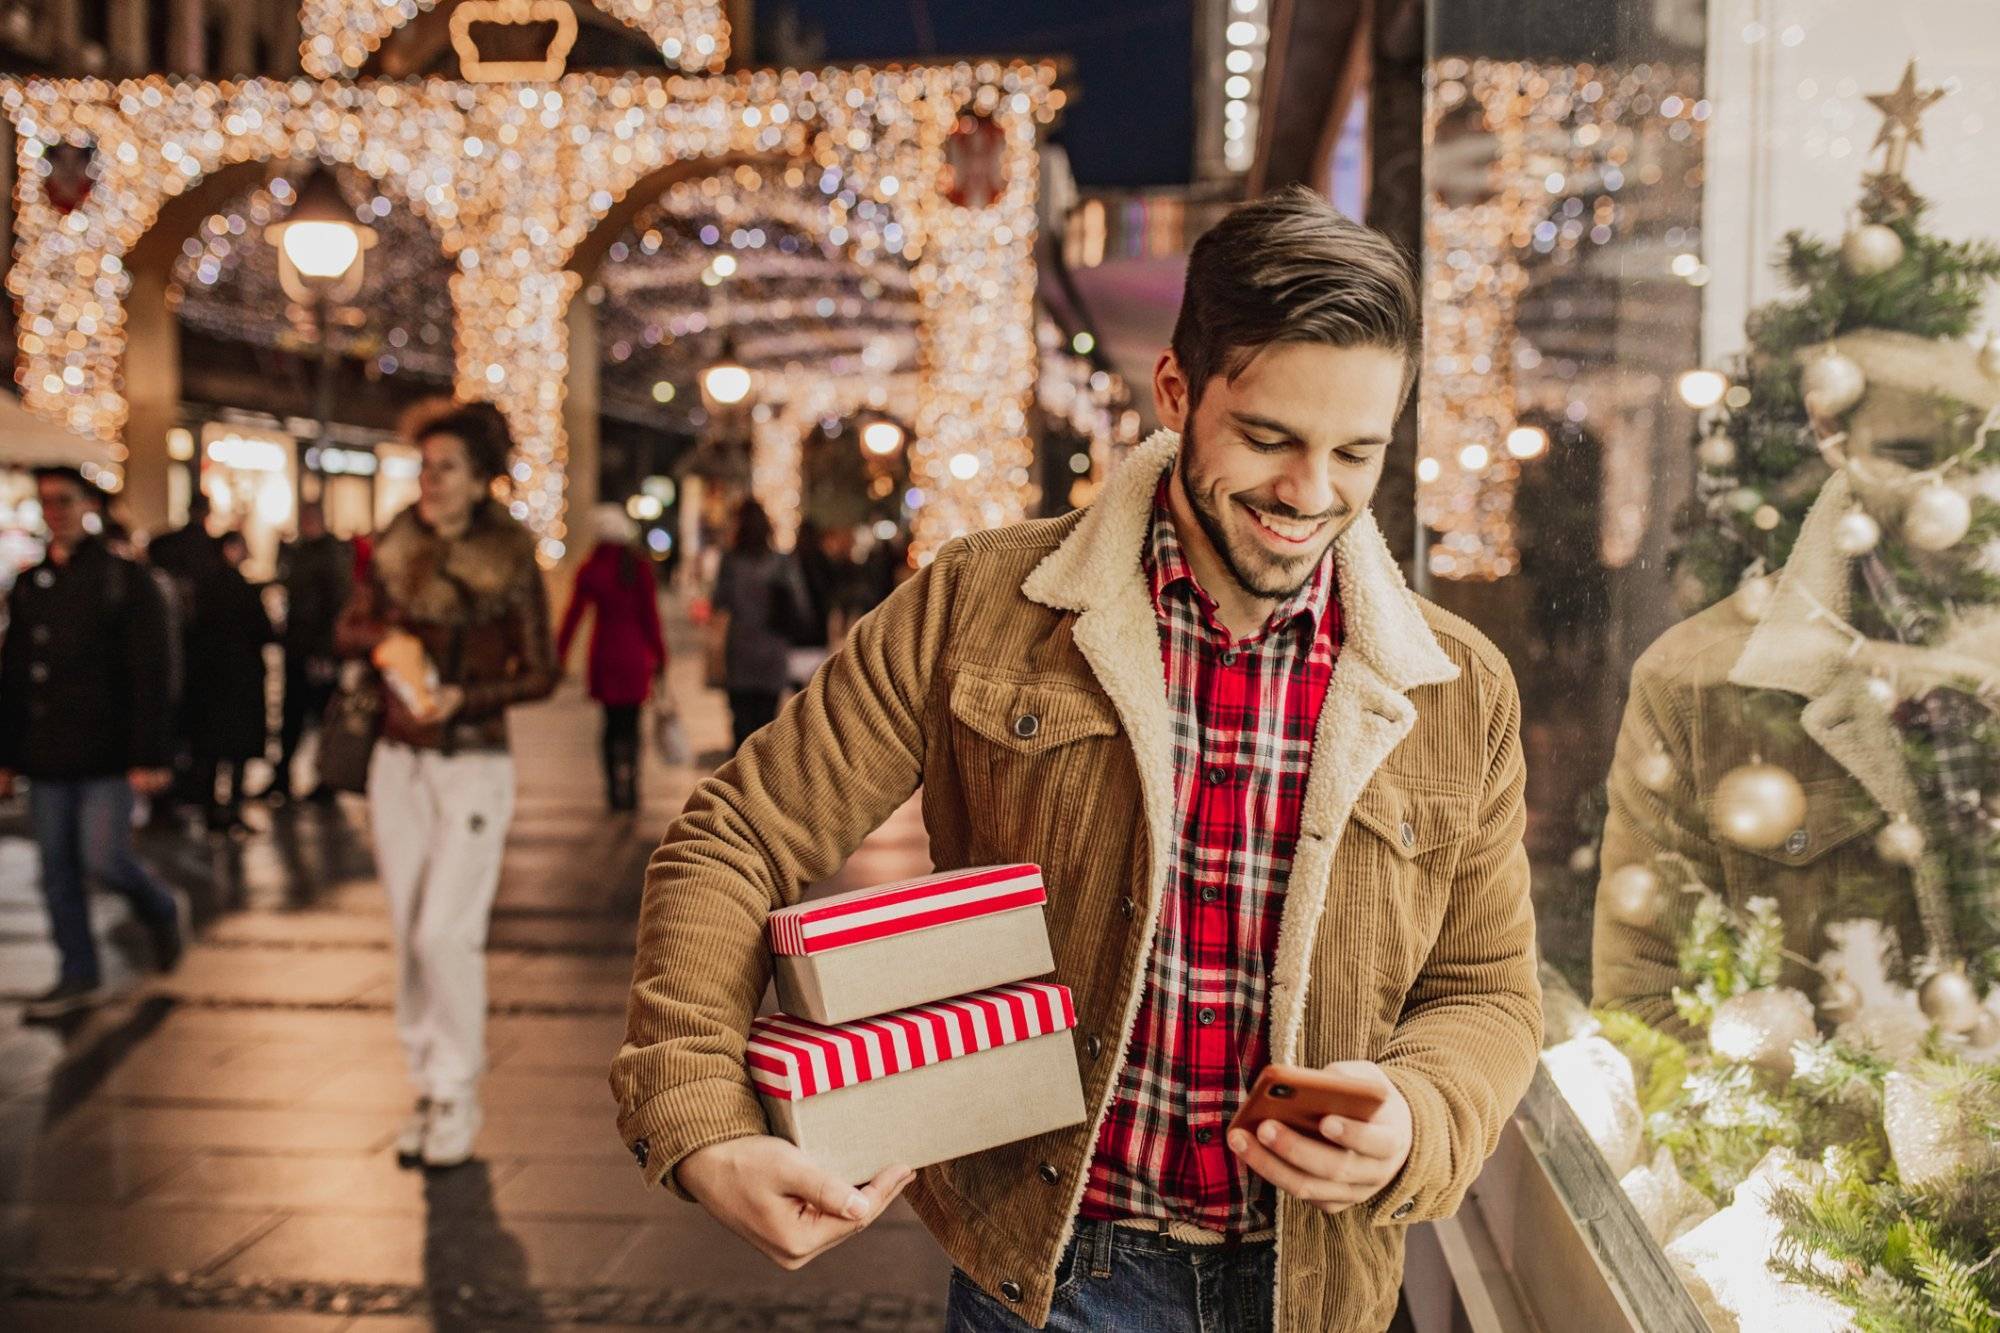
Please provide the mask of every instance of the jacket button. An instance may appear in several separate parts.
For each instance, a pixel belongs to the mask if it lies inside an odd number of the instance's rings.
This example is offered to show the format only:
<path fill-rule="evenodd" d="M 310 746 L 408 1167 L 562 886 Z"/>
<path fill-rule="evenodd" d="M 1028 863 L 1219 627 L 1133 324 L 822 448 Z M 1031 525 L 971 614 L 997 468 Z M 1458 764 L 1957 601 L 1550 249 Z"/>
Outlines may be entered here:
<path fill-rule="evenodd" d="M 650 1146 L 647 1138 L 641 1137 L 633 1142 L 630 1146 L 630 1150 L 638 1164 L 642 1169 L 646 1167 L 650 1153 Z"/>
<path fill-rule="evenodd" d="M 1060 1174 L 1052 1164 L 1044 1162 L 1038 1167 L 1038 1174 L 1045 1183 L 1052 1185 L 1057 1184 L 1060 1179 Z"/>
<path fill-rule="evenodd" d="M 1402 844 L 1405 849 L 1413 848 L 1415 840 L 1415 831 L 1413 825 L 1405 819 L 1400 826 L 1400 836 Z"/>
<path fill-rule="evenodd" d="M 1413 1198 L 1405 1201 L 1396 1208 L 1391 1214 L 1392 1220 L 1401 1220 L 1414 1212 L 1417 1201 Z"/>
<path fill-rule="evenodd" d="M 1019 1283 L 1010 1279 L 1002 1281 L 999 1285 L 1000 1294 L 1009 1302 L 1018 1303 L 1023 1299 L 1023 1292 Z"/>
<path fill-rule="evenodd" d="M 1131 919 L 1134 915 L 1136 910 L 1134 901 L 1129 897 L 1124 897 L 1119 904 L 1119 911 L 1124 918 Z"/>
<path fill-rule="evenodd" d="M 1788 854 L 1795 855 L 1802 854 L 1807 848 L 1809 844 L 1809 835 L 1805 829 L 1801 828 L 1792 832 L 1785 842 L 1785 850 Z"/>
<path fill-rule="evenodd" d="M 1098 1035 L 1092 1034 L 1087 1036 L 1085 1044 L 1088 1057 L 1093 1061 L 1100 1057 L 1102 1050 L 1102 1043 Z"/>
<path fill-rule="evenodd" d="M 46 682 L 49 675 L 49 669 L 46 664 L 37 662 L 31 666 L 29 674 L 32 681 L 38 684 Z"/>
<path fill-rule="evenodd" d="M 43 624 L 36 624 L 31 631 L 31 641 L 36 644 L 46 644 L 50 638 L 50 631 L 48 626 Z"/>
<path fill-rule="evenodd" d="M 1014 724 L 1015 735 L 1026 740 L 1036 735 L 1039 729 L 1039 718 L 1033 714 L 1024 714 L 1017 718 Z"/>

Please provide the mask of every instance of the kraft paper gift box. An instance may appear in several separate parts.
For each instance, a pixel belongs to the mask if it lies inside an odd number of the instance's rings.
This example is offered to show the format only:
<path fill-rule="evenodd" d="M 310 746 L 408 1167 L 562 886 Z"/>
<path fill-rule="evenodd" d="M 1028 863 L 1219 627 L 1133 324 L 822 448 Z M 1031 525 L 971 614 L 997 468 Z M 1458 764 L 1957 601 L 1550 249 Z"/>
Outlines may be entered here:
<path fill-rule="evenodd" d="M 849 892 L 781 908 L 768 918 L 779 1006 L 785 1014 L 834 1025 L 1046 974 L 1054 970 L 1044 914 L 1046 891 L 1038 866 L 1017 864 L 958 870 Z"/>
<path fill-rule="evenodd" d="M 892 1163 L 921 1167 L 1077 1124 L 1086 1117 L 1073 1037 L 1074 1007 L 1068 987 L 1029 981 L 840 1025 L 819 1024 L 781 1014 L 755 1020 L 745 1057 L 772 1132 L 791 1141 L 828 1172 L 859 1186 Z"/>

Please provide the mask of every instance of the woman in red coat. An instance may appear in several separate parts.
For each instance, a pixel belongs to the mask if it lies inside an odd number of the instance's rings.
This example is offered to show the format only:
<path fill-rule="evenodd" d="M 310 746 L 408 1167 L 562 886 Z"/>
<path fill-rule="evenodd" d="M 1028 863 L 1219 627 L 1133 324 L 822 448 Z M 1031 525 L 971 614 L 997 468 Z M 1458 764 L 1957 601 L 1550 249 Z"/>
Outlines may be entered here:
<path fill-rule="evenodd" d="M 566 661 L 571 642 L 587 608 L 596 610 L 589 651 L 588 686 L 591 697 L 602 705 L 604 717 L 602 755 L 610 807 L 616 812 L 636 809 L 639 748 L 639 714 L 657 680 L 662 689 L 667 656 L 657 609 L 655 580 L 648 560 L 638 551 L 636 526 L 620 506 L 603 505 L 594 513 L 598 544 L 577 574 L 569 604 L 561 623 L 557 645 L 557 661 Z"/>

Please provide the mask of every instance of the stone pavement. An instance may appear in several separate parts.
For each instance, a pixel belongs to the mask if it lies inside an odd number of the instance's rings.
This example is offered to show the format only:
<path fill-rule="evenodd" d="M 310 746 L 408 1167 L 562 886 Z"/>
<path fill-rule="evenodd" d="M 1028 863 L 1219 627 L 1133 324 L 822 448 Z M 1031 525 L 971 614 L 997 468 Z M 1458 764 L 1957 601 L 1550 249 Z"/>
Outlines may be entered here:
<path fill-rule="evenodd" d="M 162 1333 L 393 1333 L 527 1328 L 930 1329 L 940 1325 L 949 1266 L 905 1205 L 799 1274 L 786 1274 L 667 1191 L 646 1191 L 616 1134 L 605 1069 L 619 1042 L 641 876 L 648 853 L 701 772 L 649 763 L 638 817 L 608 816 L 596 770 L 596 715 L 573 687 L 515 719 L 520 796 L 492 930 L 487 1118 L 475 1163 L 437 1174 L 399 1169 L 388 1146 L 409 1099 L 391 1026 L 392 957 L 360 801 L 253 815 L 269 827 L 238 844 L 191 834 L 146 834 L 141 850 L 192 901 L 197 938 L 176 974 L 147 977 L 144 942 L 110 894 L 95 899 L 108 976 L 130 985 L 115 1005 L 50 1026 L 21 1023 L 18 1003 L 53 980 L 54 961 L 20 818 L 0 812 L 0 1328 Z M 926 840 L 912 803 L 849 862 L 848 883 L 927 871 Z M 699 688 L 699 650 L 681 642 L 674 672 L 696 750 L 713 760 L 728 736 L 719 695 Z"/>

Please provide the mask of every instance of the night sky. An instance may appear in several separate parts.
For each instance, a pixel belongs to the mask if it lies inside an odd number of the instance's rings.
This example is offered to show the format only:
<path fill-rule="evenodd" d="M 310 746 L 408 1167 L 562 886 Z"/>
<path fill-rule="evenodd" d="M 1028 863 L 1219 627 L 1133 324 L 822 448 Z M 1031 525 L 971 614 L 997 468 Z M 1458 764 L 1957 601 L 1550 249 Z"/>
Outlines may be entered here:
<path fill-rule="evenodd" d="M 1185 183 L 1189 179 L 1192 132 L 1192 5 L 1185 0 L 1003 0 L 761 0 L 757 7 L 759 27 L 770 24 L 787 5 L 824 38 L 826 62 L 838 64 L 866 60 L 984 55 L 1067 56 L 1071 61 L 1070 102 L 1056 138 L 1067 146 L 1075 176 L 1086 187 Z"/>

